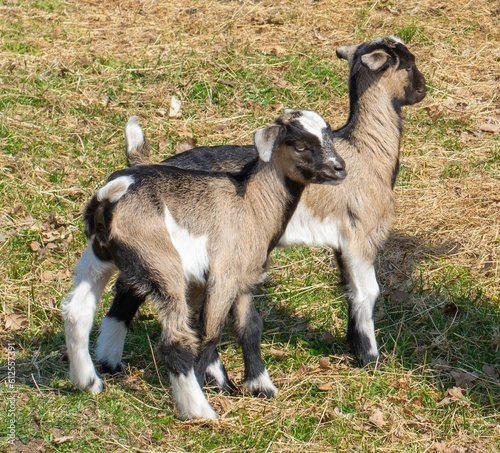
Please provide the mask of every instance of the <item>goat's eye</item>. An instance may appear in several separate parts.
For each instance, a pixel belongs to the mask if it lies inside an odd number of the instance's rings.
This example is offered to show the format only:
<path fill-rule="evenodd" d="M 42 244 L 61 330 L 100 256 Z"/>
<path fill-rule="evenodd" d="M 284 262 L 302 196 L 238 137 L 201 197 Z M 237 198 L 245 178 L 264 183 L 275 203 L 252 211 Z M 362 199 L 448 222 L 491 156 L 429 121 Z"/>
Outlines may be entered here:
<path fill-rule="evenodd" d="M 413 68 L 411 67 L 407 67 L 406 70 L 408 72 L 412 71 Z"/>
<path fill-rule="evenodd" d="M 297 143 L 295 146 L 296 151 L 302 152 L 306 149 L 304 144 L 300 143 Z"/>

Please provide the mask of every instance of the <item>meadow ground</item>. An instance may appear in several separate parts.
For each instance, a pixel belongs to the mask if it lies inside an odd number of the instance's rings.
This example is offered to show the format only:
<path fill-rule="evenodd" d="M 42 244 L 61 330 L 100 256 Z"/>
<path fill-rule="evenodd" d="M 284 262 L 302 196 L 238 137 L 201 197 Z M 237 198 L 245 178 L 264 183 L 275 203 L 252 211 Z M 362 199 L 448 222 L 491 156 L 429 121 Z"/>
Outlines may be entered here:
<path fill-rule="evenodd" d="M 2 406 L 0 451 L 51 452 L 433 452 L 495 452 L 500 450 L 500 235 L 500 4 L 490 1 L 425 0 L 407 1 L 200 1 L 123 1 L 4 0 L 0 1 L 0 299 L 0 370 Z M 177 142 L 196 140 L 198 144 L 249 143 L 255 129 L 272 121 L 284 107 L 316 109 L 336 128 L 344 124 L 348 110 L 346 63 L 335 58 L 335 47 L 393 34 L 406 40 L 428 82 L 429 94 L 422 103 L 405 109 L 406 125 L 402 148 L 402 166 L 396 188 L 398 222 L 376 265 L 382 293 L 376 308 L 377 334 L 385 363 L 376 371 L 359 368 L 345 344 L 346 311 L 331 250 L 299 248 L 275 251 L 269 279 L 254 300 L 265 321 L 262 355 L 281 394 L 274 401 L 261 400 L 242 393 L 232 397 L 209 393 L 208 399 L 222 416 L 216 422 L 181 422 L 175 417 L 165 370 L 154 354 L 159 331 L 152 307 L 144 306 L 127 339 L 124 358 L 128 365 L 120 376 L 105 376 L 107 390 L 96 397 L 74 389 L 68 381 L 60 303 L 71 286 L 71 271 L 85 245 L 81 214 L 86 202 L 111 171 L 125 166 L 122 130 L 129 115 L 140 114 L 156 161 L 174 152 Z M 234 381 L 242 388 L 242 358 L 238 347 L 228 334 L 220 345 L 221 354 Z M 177 115 L 169 115 L 172 96 L 183 102 Z M 112 298 L 108 290 L 96 319 L 101 319 Z"/>

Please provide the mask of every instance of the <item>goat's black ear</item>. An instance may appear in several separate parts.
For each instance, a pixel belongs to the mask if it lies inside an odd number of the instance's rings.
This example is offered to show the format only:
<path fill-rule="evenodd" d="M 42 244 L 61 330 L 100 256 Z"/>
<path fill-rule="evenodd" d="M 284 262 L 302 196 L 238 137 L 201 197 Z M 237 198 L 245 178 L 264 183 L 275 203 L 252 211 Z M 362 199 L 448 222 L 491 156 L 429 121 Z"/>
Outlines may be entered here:
<path fill-rule="evenodd" d="M 364 66 L 373 71 L 378 71 L 382 69 L 386 66 L 388 62 L 390 57 L 385 51 L 381 50 L 375 50 L 375 51 L 361 56 L 361 62 Z"/>
<path fill-rule="evenodd" d="M 350 45 L 346 46 L 340 47 L 336 49 L 336 54 L 339 59 L 344 59 L 348 61 L 350 63 L 353 59 L 355 53 L 358 47 L 358 45 Z"/>
<path fill-rule="evenodd" d="M 283 128 L 282 126 L 275 124 L 268 127 L 259 129 L 255 132 L 254 137 L 254 142 L 256 147 L 259 154 L 260 159 L 265 162 L 269 162 L 271 158 L 273 152 L 279 144 L 280 135 Z"/>

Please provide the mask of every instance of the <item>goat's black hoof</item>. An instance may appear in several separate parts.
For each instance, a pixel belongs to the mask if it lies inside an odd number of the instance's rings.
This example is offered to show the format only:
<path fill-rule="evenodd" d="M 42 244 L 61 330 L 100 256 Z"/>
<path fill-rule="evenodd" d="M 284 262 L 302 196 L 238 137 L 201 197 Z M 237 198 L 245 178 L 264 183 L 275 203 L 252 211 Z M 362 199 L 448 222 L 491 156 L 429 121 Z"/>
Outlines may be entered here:
<path fill-rule="evenodd" d="M 234 396 L 236 393 L 237 388 L 236 387 L 232 382 L 228 382 L 223 385 L 215 384 L 217 383 L 207 384 L 205 387 L 223 395 L 230 396 Z"/>
<path fill-rule="evenodd" d="M 382 360 L 380 356 L 371 355 L 367 355 L 365 356 L 361 355 L 359 359 L 364 369 L 376 370 L 377 369 L 381 366 Z"/>
<path fill-rule="evenodd" d="M 267 399 L 271 399 L 276 397 L 276 391 L 275 391 L 271 389 L 263 389 L 256 391 L 252 392 L 253 396 L 258 398 Z"/>
<path fill-rule="evenodd" d="M 101 363 L 101 367 L 102 373 L 111 374 L 111 375 L 119 373 L 122 371 L 122 366 L 120 363 L 116 365 L 111 365 L 107 363 Z"/>

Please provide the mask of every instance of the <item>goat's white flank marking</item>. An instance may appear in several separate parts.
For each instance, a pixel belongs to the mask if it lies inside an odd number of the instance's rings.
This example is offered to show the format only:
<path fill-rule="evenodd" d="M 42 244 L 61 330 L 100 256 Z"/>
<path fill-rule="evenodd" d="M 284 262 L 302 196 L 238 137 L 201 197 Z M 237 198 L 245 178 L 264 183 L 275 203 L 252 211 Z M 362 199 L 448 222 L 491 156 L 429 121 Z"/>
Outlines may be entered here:
<path fill-rule="evenodd" d="M 111 202 L 115 202 L 119 200 L 127 191 L 130 185 L 134 183 L 134 179 L 130 176 L 121 176 L 109 182 L 97 192 L 97 199 L 99 202 L 106 199 Z"/>
<path fill-rule="evenodd" d="M 127 152 L 134 151 L 138 148 L 144 144 L 144 136 L 142 130 L 137 122 L 139 118 L 138 116 L 132 116 L 128 121 L 125 127 L 125 133 L 124 131 L 125 139 L 125 143 Z"/>
<path fill-rule="evenodd" d="M 184 420 L 201 418 L 210 419 L 216 419 L 217 415 L 206 399 L 196 377 L 193 368 L 187 375 L 183 374 L 177 375 L 170 373 L 170 379 L 172 387 L 172 396 L 179 414 L 180 418 Z"/>
<path fill-rule="evenodd" d="M 124 322 L 115 318 L 110 316 L 106 316 L 101 323 L 100 333 L 97 342 L 96 353 L 96 357 L 99 362 L 108 364 L 111 367 L 116 367 L 120 362 L 122 357 L 125 338 L 128 330 Z"/>
<path fill-rule="evenodd" d="M 259 392 L 263 392 L 268 393 L 275 397 L 278 393 L 278 389 L 275 387 L 270 378 L 267 370 L 263 370 L 265 371 L 256 378 L 251 380 L 244 383 L 244 388 L 245 388 L 253 393 Z"/>
<path fill-rule="evenodd" d="M 180 256 L 185 276 L 188 281 L 192 279 L 203 281 L 205 280 L 205 274 L 208 269 L 209 263 L 209 259 L 207 247 L 208 236 L 204 235 L 198 237 L 191 234 L 186 229 L 179 227 L 169 210 L 165 205 L 165 223 L 173 244 Z"/>
<path fill-rule="evenodd" d="M 306 110 L 301 112 L 301 116 L 297 119 L 303 126 L 305 130 L 318 137 L 321 143 L 323 142 L 323 129 L 327 128 L 327 124 L 321 116 L 316 113 L 311 111 Z"/>
<path fill-rule="evenodd" d="M 88 246 L 78 263 L 75 269 L 74 289 L 62 303 L 62 310 L 65 323 L 65 332 L 70 364 L 70 379 L 78 388 L 87 389 L 92 393 L 99 393 L 103 388 L 102 380 L 97 375 L 89 353 L 89 337 L 98 301 L 109 279 L 116 269 L 113 264 L 100 261 L 95 255 L 90 246 Z"/>
<path fill-rule="evenodd" d="M 341 245 L 342 239 L 336 222 L 329 216 L 322 220 L 312 215 L 311 213 L 303 203 L 299 203 L 286 229 L 279 242 L 279 246 L 284 247 L 300 245 L 319 246 L 328 246 L 337 248 Z"/>

